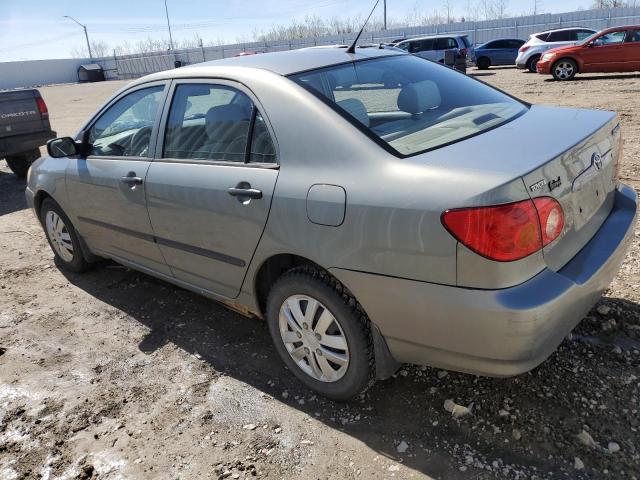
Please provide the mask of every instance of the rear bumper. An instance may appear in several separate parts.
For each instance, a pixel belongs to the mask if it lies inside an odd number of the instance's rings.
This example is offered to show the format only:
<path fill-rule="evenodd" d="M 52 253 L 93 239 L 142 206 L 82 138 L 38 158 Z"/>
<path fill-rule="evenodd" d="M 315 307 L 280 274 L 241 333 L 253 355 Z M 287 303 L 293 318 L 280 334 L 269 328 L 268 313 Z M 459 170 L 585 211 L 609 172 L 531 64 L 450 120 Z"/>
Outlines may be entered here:
<path fill-rule="evenodd" d="M 48 140 L 56 137 L 56 132 L 51 130 L 37 132 L 12 136 L 4 138 L 0 138 L 0 159 L 10 155 L 19 154 L 34 149 L 46 144 Z"/>
<path fill-rule="evenodd" d="M 526 372 L 544 361 L 598 300 L 604 290 L 616 275 L 625 255 L 632 236 L 637 214 L 637 197 L 633 189 L 622 184 L 616 192 L 614 207 L 602 226 L 586 246 L 558 272 L 547 269 L 521 285 L 501 290 L 478 290 L 434 284 L 338 269 L 331 270 L 354 294 L 383 335 L 394 358 L 400 362 L 423 364 L 470 373 L 493 376 L 511 376 Z"/>

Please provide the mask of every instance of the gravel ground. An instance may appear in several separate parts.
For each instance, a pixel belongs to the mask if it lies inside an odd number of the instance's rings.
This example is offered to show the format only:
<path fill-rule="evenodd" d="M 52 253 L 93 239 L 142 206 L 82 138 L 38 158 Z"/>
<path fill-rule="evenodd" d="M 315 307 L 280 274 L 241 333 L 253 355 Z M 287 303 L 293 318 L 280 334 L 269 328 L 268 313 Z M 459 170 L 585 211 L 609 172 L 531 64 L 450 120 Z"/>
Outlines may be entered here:
<path fill-rule="evenodd" d="M 204 298 L 106 261 L 82 276 L 58 271 L 41 229 L 23 198 L 24 183 L 15 179 L 4 165 L 0 169 L 0 478 L 206 479 L 211 478 L 445 478 L 449 479 L 600 478 L 630 479 L 640 477 L 640 395 L 640 233 L 636 227 L 634 242 L 621 271 L 605 296 L 547 362 L 528 374 L 509 379 L 491 379 L 410 366 L 350 404 L 335 403 L 313 395 L 292 378 L 272 350 L 265 322 L 244 318 Z M 625 131 L 625 157 L 620 176 L 640 190 L 640 75 L 589 76 L 563 85 L 507 68 L 486 72 L 470 71 L 479 78 L 531 102 L 618 110 Z M 70 135 L 122 82 L 42 87 L 56 131 Z M 527 138 L 523 131 L 522 148 L 539 139 Z"/>

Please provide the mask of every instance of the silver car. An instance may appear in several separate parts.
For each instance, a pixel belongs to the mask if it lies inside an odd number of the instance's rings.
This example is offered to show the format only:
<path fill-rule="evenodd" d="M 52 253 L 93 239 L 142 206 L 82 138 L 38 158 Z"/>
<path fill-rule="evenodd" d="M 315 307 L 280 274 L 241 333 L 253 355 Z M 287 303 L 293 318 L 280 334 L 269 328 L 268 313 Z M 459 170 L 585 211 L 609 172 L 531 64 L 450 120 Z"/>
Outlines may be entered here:
<path fill-rule="evenodd" d="M 516 67 L 520 69 L 526 69 L 532 73 L 536 73 L 537 63 L 545 52 L 551 49 L 578 44 L 597 32 L 591 29 L 580 27 L 569 27 L 532 34 L 524 45 L 520 47 L 516 61 Z"/>
<path fill-rule="evenodd" d="M 410 55 L 389 50 L 359 48 L 354 55 L 335 47 L 274 53 L 227 59 L 146 76 L 119 91 L 74 136 L 50 141 L 49 156 L 38 160 L 30 170 L 26 195 L 42 225 L 60 266 L 79 273 L 101 256 L 215 299 L 247 315 L 266 318 L 276 349 L 291 372 L 311 388 L 333 399 L 349 399 L 407 362 L 484 375 L 509 376 L 526 372 L 545 360 L 592 306 L 618 271 L 632 233 L 637 209 L 636 192 L 616 180 L 621 151 L 620 123 L 615 113 L 529 105 L 451 69 Z M 520 147 L 522 132 L 537 140 L 524 152 Z"/>

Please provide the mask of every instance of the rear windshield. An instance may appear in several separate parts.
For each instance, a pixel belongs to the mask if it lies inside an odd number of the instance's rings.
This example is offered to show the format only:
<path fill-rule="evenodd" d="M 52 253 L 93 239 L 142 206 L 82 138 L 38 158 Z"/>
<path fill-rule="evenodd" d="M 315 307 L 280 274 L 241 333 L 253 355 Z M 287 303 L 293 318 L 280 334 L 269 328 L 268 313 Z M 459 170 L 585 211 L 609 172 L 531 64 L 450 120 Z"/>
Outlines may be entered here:
<path fill-rule="evenodd" d="M 443 146 L 483 132 L 508 122 L 525 112 L 527 108 L 524 104 L 478 81 L 472 79 L 447 67 L 410 55 L 400 55 L 339 65 L 294 75 L 293 79 L 325 101 L 376 140 L 402 156 L 408 156 Z"/>

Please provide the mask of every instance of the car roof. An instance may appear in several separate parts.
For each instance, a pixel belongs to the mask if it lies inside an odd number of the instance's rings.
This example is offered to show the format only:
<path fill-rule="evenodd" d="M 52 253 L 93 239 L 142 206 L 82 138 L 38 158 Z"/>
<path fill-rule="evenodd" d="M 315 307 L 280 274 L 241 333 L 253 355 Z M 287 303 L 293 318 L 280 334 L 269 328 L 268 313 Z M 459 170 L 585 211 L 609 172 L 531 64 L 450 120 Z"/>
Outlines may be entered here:
<path fill-rule="evenodd" d="M 409 38 L 397 43 L 403 43 L 416 40 L 421 40 L 439 38 L 452 38 L 470 36 L 467 34 L 438 34 L 436 35 L 429 35 Z"/>
<path fill-rule="evenodd" d="M 574 26 L 570 27 L 561 28 L 557 29 L 553 29 L 540 32 L 533 33 L 532 36 L 541 35 L 541 34 L 557 32 L 573 30 L 577 29 L 584 30 L 588 30 L 596 32 L 597 31 L 592 28 L 579 26 Z"/>
<path fill-rule="evenodd" d="M 636 30 L 640 30 L 640 25 L 624 25 L 626 26 L 621 26 L 611 27 L 602 30 L 597 33 L 606 33 L 615 31 L 626 30 L 630 30 L 634 29 Z"/>
<path fill-rule="evenodd" d="M 184 67 L 179 70 L 185 70 L 193 68 L 204 69 L 208 67 L 243 67 L 267 70 L 282 75 L 288 75 L 299 72 L 316 69 L 338 64 L 379 57 L 399 55 L 406 55 L 406 53 L 388 49 L 383 49 L 375 47 L 365 48 L 357 47 L 355 54 L 349 54 L 343 46 L 322 48 L 309 48 L 236 57 L 232 57 L 206 62 Z M 168 79 L 175 70 L 166 71 Z"/>

